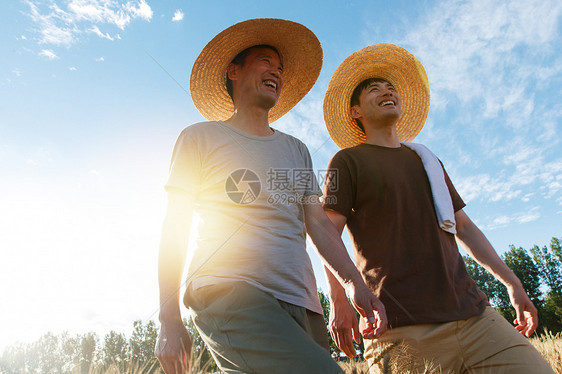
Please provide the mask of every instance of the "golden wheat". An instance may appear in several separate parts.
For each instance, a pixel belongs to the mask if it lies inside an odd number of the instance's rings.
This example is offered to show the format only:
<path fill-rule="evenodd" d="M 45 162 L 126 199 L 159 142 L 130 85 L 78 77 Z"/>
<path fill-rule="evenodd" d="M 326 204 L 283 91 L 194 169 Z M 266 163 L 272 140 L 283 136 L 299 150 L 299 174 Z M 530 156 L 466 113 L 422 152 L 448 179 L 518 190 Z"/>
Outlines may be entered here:
<path fill-rule="evenodd" d="M 557 374 L 562 374 L 562 332 L 555 335 L 550 333 L 546 333 L 545 335 L 538 336 L 530 339 L 531 342 L 537 349 Z"/>
<path fill-rule="evenodd" d="M 530 341 L 551 366 L 556 374 L 562 374 L 562 333 L 555 334 L 547 333 L 544 335 L 538 336 L 530 339 Z M 442 370 L 429 362 L 426 363 L 423 371 L 415 371 L 409 368 L 412 362 L 411 355 L 401 345 L 396 348 L 400 349 L 400 353 L 394 356 L 398 358 L 383 362 L 379 362 L 379 367 L 380 373 L 423 374 L 445 374 Z M 368 363 L 364 360 L 357 360 L 339 364 L 347 374 L 369 374 Z"/>
<path fill-rule="evenodd" d="M 552 367 L 556 374 L 562 374 L 562 334 L 559 333 L 555 335 L 549 333 L 529 339 L 531 342 Z M 412 357 L 402 345 L 395 348 L 401 350 L 397 360 L 392 359 L 385 362 L 383 358 L 379 367 L 381 373 L 422 374 L 445 374 L 442 370 L 427 362 L 423 371 L 415 371 L 408 367 L 412 362 Z M 144 366 L 131 365 L 121 370 L 115 366 L 109 368 L 103 371 L 94 370 L 90 370 L 90 374 L 144 374 L 153 368 Z M 354 360 L 339 363 L 346 374 L 369 374 L 369 368 L 366 360 Z M 197 357 L 193 354 L 190 367 L 192 368 L 190 373 L 195 374 L 208 374 L 212 372 L 209 369 L 209 362 L 202 362 L 201 357 Z"/>

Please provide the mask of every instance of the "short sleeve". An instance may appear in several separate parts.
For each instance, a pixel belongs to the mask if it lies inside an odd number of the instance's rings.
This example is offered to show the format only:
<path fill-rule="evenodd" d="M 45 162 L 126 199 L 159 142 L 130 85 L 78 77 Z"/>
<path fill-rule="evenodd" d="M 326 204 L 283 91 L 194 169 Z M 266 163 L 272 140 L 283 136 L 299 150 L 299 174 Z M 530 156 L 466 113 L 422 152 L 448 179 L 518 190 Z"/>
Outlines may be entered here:
<path fill-rule="evenodd" d="M 443 168 L 445 180 L 446 183 L 450 193 L 453 205 L 453 209 L 455 213 L 456 212 L 462 209 L 466 206 L 465 202 L 462 199 L 454 186 L 447 173 L 444 167 Z"/>
<path fill-rule="evenodd" d="M 353 182 L 349 165 L 340 151 L 333 156 L 329 163 L 323 188 L 324 194 L 322 204 L 324 209 L 328 209 L 333 210 L 349 218 L 351 214 L 354 205 L 355 195 L 353 188 Z"/>
<path fill-rule="evenodd" d="M 300 150 L 303 157 L 304 163 L 304 171 L 303 176 L 306 180 L 304 191 L 304 196 L 315 195 L 321 195 L 322 193 L 321 189 L 319 186 L 313 167 L 313 163 L 308 149 L 306 145 L 300 141 L 298 142 Z"/>
<path fill-rule="evenodd" d="M 199 151 L 196 141 L 191 133 L 185 129 L 178 138 L 173 151 L 168 180 L 164 188 L 168 192 L 173 189 L 188 193 L 196 197 L 199 190 L 200 182 L 201 160 Z"/>

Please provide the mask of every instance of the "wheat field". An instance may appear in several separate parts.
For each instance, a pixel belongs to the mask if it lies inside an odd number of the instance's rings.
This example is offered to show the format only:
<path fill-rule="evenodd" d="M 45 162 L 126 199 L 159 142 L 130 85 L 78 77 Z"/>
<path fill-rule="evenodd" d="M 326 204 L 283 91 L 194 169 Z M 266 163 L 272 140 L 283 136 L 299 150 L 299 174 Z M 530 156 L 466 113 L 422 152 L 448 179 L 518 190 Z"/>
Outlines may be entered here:
<path fill-rule="evenodd" d="M 554 335 L 548 334 L 535 337 L 530 339 L 531 342 L 551 366 L 556 374 L 562 374 L 562 334 Z M 445 372 L 431 364 L 430 362 L 426 363 L 426 368 L 422 371 L 414 371 L 408 367 L 409 363 L 411 359 L 406 351 L 402 350 L 398 356 L 399 358 L 394 362 L 389 362 L 387 366 L 391 369 L 387 371 L 391 373 L 412 374 L 447 374 Z M 343 362 L 339 364 L 347 374 L 369 374 L 369 369 L 365 360 L 357 361 Z M 210 372 L 205 370 L 205 364 L 194 358 L 192 364 L 192 374 L 209 374 Z M 127 374 L 138 374 L 133 371 L 128 371 Z M 114 371 L 110 374 L 121 374 Z"/>
<path fill-rule="evenodd" d="M 535 337 L 529 340 L 537 349 L 550 365 L 556 374 L 562 374 L 562 334 L 554 335 L 548 334 Z M 398 359 L 393 362 L 388 362 L 386 372 L 390 373 L 413 374 L 449 374 L 436 367 L 429 362 L 426 365 L 425 370 L 421 371 L 414 371 L 408 367 L 411 361 L 408 352 L 404 351 L 397 355 Z M 365 360 L 360 361 L 340 363 L 346 374 L 369 374 L 369 369 Z M 381 373 L 386 371 L 381 370 Z"/>
<path fill-rule="evenodd" d="M 562 374 L 562 334 L 555 335 L 549 334 L 536 337 L 530 339 L 531 342 L 551 366 L 556 374 Z M 388 372 L 392 373 L 411 374 L 447 374 L 446 372 L 434 367 L 431 363 L 427 362 L 425 370 L 421 371 L 414 371 L 408 367 L 410 360 L 408 353 L 405 350 L 398 355 L 398 359 L 394 362 L 387 362 Z M 143 374 L 149 372 L 156 372 L 160 371 L 156 367 L 136 366 L 132 366 L 120 369 L 116 367 L 111 367 L 103 371 L 91 370 L 89 374 Z M 359 361 L 341 362 L 340 365 L 347 374 L 369 374 L 368 364 L 363 360 Z M 208 363 L 202 361 L 196 357 L 192 357 L 191 368 L 190 374 L 219 374 L 215 372 L 208 371 Z"/>

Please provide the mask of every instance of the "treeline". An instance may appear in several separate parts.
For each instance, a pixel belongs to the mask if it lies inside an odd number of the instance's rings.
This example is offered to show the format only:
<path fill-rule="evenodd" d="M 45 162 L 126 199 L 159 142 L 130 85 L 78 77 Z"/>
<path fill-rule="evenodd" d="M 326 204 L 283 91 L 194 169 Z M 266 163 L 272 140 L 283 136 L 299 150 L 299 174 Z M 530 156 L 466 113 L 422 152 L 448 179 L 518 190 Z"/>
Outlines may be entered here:
<path fill-rule="evenodd" d="M 47 333 L 36 341 L 28 344 L 17 343 L 5 349 L 0 359 L 0 374 L 29 373 L 91 373 L 101 369 L 108 369 L 112 367 L 121 370 L 128 366 L 148 367 L 152 366 L 154 360 L 153 349 L 157 334 L 156 324 L 151 321 L 144 325 L 141 321 L 135 321 L 132 335 L 127 339 L 125 335 L 112 331 L 105 336 L 102 343 L 96 333 L 91 332 L 85 334 L 72 336 L 66 332 L 58 335 Z"/>
<path fill-rule="evenodd" d="M 134 321 L 132 334 L 128 337 L 124 334 L 111 331 L 102 340 L 93 332 L 72 336 L 67 333 L 56 335 L 49 332 L 33 343 L 17 343 L 6 348 L 0 357 L 0 374 L 23 374 L 50 373 L 73 374 L 144 373 L 163 373 L 153 353 L 159 330 L 153 321 Z M 562 239 L 552 238 L 550 244 L 541 248 L 535 246 L 529 250 L 513 246 L 501 256 L 512 271 L 518 276 L 531 299 L 539 311 L 540 323 L 536 333 L 541 334 L 545 331 L 555 334 L 562 332 Z M 511 323 L 515 318 L 515 314 L 510 302 L 506 288 L 470 257 L 465 255 L 464 259 L 469 273 L 479 286 L 487 295 L 492 305 Z M 191 320 L 184 320 L 185 324 L 193 340 L 192 367 L 198 368 L 197 372 L 217 372 L 216 366 L 195 328 Z M 319 290 L 319 296 L 324 312 L 325 323 L 327 327 L 330 305 L 327 295 Z M 330 350 L 334 358 L 341 358 L 342 354 L 330 337 Z M 364 349 L 363 344 L 355 346 L 361 356 Z"/>
<path fill-rule="evenodd" d="M 0 358 L 0 374 L 33 374 L 46 373 L 69 374 L 144 373 L 163 373 L 153 353 L 158 334 L 158 328 L 153 321 L 144 322 L 140 321 L 134 321 L 132 334 L 127 338 L 125 334 L 111 331 L 101 340 L 95 332 L 72 336 L 67 333 L 57 334 L 47 333 L 35 342 L 27 344 L 17 343 L 6 348 Z M 193 339 L 193 362 L 199 368 L 211 372 L 216 371 L 216 366 L 191 321 L 183 320 Z"/>
<path fill-rule="evenodd" d="M 555 334 L 562 331 L 562 239 L 552 238 L 550 244 L 541 248 L 536 245 L 529 249 L 512 246 L 501 256 L 504 261 L 520 280 L 531 300 L 537 308 L 539 313 L 539 326 L 536 333 L 541 334 L 546 330 Z M 507 289 L 480 265 L 470 257 L 464 256 L 468 272 L 475 281 L 480 289 L 488 296 L 491 305 L 497 309 L 511 323 L 515 318 L 515 312 L 511 306 Z"/>

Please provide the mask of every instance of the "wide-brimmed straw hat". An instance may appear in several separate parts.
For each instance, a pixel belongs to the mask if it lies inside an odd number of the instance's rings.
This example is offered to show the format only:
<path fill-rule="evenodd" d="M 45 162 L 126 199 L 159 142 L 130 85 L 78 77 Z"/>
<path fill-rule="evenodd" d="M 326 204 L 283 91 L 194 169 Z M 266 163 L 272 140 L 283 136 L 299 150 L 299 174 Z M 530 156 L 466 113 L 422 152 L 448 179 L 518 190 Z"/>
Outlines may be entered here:
<path fill-rule="evenodd" d="M 196 60 L 191 73 L 190 84 L 191 96 L 195 105 L 202 115 L 209 120 L 225 120 L 232 116 L 234 109 L 234 105 L 226 89 L 226 75 L 227 67 L 236 55 L 247 48 L 257 45 L 269 45 L 277 49 L 283 60 L 283 87 L 276 104 L 269 112 L 269 121 L 272 122 L 281 117 L 299 102 L 308 92 L 317 80 L 322 64 L 322 49 L 320 43 L 314 33 L 301 24 L 286 20 L 278 19 L 252 19 L 235 24 L 223 31 L 213 38 L 204 48 Z"/>
<path fill-rule="evenodd" d="M 354 90 L 361 82 L 369 78 L 381 78 L 391 83 L 401 97 L 401 116 L 396 126 L 399 139 L 402 143 L 411 141 L 420 133 L 428 114 L 430 102 L 430 92 L 428 80 L 425 70 L 420 62 L 408 51 L 396 45 L 382 43 L 370 46 L 355 52 L 342 62 L 333 74 L 324 99 L 324 119 L 330 136 L 340 148 L 347 148 L 363 143 L 366 138 L 365 134 L 350 115 L 351 97 Z"/>

